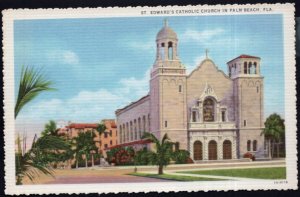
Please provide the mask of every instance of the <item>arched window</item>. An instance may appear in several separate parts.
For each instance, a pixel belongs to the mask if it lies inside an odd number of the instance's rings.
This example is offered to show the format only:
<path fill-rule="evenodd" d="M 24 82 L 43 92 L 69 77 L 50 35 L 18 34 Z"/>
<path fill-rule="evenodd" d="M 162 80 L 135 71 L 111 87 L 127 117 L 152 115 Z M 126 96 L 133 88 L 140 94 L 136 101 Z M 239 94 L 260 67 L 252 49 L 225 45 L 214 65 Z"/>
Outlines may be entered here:
<path fill-rule="evenodd" d="M 131 120 L 130 122 L 130 141 L 134 140 L 133 139 L 133 125 Z"/>
<path fill-rule="evenodd" d="M 192 111 L 192 122 L 197 122 L 197 112 L 196 111 Z"/>
<path fill-rule="evenodd" d="M 244 62 L 244 74 L 247 74 L 247 62 Z"/>
<path fill-rule="evenodd" d="M 126 136 L 125 124 L 123 124 L 123 133 L 122 142 L 124 143 L 126 140 L 125 136 Z"/>
<path fill-rule="evenodd" d="M 247 142 L 247 151 L 251 151 L 251 141 L 249 139 Z"/>
<path fill-rule="evenodd" d="M 253 74 L 251 73 L 252 69 L 252 62 L 249 62 L 248 65 L 248 74 Z"/>
<path fill-rule="evenodd" d="M 227 120 L 226 115 L 226 110 L 222 110 L 221 115 L 222 122 L 226 122 L 227 121 L 226 118 Z"/>
<path fill-rule="evenodd" d="M 160 56 L 163 61 L 165 58 L 165 48 L 164 50 L 165 44 L 163 43 L 161 43 L 160 52 Z"/>
<path fill-rule="evenodd" d="M 257 62 L 254 62 L 254 74 L 257 74 Z"/>
<path fill-rule="evenodd" d="M 137 140 L 137 126 L 136 119 L 134 119 L 134 139 Z"/>
<path fill-rule="evenodd" d="M 119 129 L 120 143 L 122 143 L 122 126 L 120 126 Z"/>
<path fill-rule="evenodd" d="M 223 159 L 232 159 L 232 145 L 231 141 L 227 140 L 226 139 L 223 143 Z"/>
<path fill-rule="evenodd" d="M 207 122 L 211 122 L 215 121 L 215 106 L 214 102 L 211 98 L 207 98 L 207 100 L 206 98 L 203 104 L 203 120 Z"/>
<path fill-rule="evenodd" d="M 253 151 L 257 151 L 257 140 L 254 140 L 253 143 Z"/>
<path fill-rule="evenodd" d="M 148 132 L 150 132 L 150 114 L 148 114 Z"/>
<path fill-rule="evenodd" d="M 210 142 L 209 140 L 208 147 L 208 154 L 209 160 L 217 160 L 217 151 L 218 153 L 217 146 L 217 142 L 215 140 L 211 140 Z"/>
<path fill-rule="evenodd" d="M 169 60 L 173 60 L 173 46 L 172 42 L 169 42 L 168 45 L 168 58 Z"/>
<path fill-rule="evenodd" d="M 194 141 L 193 148 L 193 153 L 194 151 L 193 159 L 196 160 L 201 160 L 203 159 L 202 148 L 203 150 L 202 142 L 200 141 L 196 141 L 195 143 Z"/>
<path fill-rule="evenodd" d="M 138 118 L 138 126 L 139 138 L 141 138 L 141 118 Z"/>
<path fill-rule="evenodd" d="M 129 140 L 129 125 L 127 121 L 126 126 L 126 142 L 130 141 Z"/>
<path fill-rule="evenodd" d="M 146 129 L 146 116 L 143 116 L 142 122 L 143 124 L 142 132 L 145 133 Z"/>

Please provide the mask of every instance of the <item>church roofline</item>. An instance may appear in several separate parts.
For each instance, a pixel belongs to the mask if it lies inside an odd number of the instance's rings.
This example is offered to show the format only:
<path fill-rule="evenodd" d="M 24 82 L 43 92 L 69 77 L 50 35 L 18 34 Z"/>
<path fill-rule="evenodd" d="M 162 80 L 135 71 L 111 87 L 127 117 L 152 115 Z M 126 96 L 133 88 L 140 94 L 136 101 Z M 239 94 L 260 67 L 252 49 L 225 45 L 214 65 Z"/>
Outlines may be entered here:
<path fill-rule="evenodd" d="M 227 62 L 227 64 L 231 62 L 236 60 L 237 59 L 242 59 L 251 58 L 262 59 L 260 57 L 254 56 L 243 54 Z"/>
<path fill-rule="evenodd" d="M 187 76 L 188 79 L 191 75 L 192 76 L 193 73 L 201 68 L 202 65 L 207 61 L 213 62 L 212 63 L 218 72 L 220 72 L 228 79 L 232 80 L 229 76 L 225 74 L 223 70 L 219 69 L 216 65 L 211 59 L 207 58 L 203 60 L 202 60 L 200 64 L 189 74 Z"/>
<path fill-rule="evenodd" d="M 135 106 L 136 104 L 143 100 L 151 98 L 150 97 L 150 95 L 148 94 L 144 96 L 137 100 L 132 102 L 124 107 L 116 110 L 115 113 L 117 115 L 130 108 L 131 107 Z"/>

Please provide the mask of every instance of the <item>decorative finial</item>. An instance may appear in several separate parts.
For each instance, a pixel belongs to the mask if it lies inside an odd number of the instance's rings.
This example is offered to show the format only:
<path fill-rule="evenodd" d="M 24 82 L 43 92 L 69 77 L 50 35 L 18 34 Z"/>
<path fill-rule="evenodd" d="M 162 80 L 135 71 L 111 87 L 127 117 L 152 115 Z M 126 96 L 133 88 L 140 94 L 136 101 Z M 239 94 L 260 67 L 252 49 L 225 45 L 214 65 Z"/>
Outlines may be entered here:
<path fill-rule="evenodd" d="M 206 54 L 206 59 L 208 59 L 208 54 L 209 50 L 207 49 L 205 50 Z"/>
<path fill-rule="evenodd" d="M 167 27 L 168 25 L 168 19 L 166 17 L 164 20 L 164 26 Z"/>

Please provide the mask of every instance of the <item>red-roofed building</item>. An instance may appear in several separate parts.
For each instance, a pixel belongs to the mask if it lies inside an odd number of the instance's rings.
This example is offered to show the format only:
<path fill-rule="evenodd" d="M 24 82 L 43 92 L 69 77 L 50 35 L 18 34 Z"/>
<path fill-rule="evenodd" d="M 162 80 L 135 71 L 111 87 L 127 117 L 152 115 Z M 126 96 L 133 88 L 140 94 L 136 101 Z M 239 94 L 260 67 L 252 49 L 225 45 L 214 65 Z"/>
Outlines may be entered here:
<path fill-rule="evenodd" d="M 96 134 L 95 141 L 98 148 L 100 152 L 105 153 L 102 151 L 118 144 L 117 137 L 117 127 L 114 119 L 105 119 L 101 121 L 103 121 L 106 127 L 106 129 L 104 133 L 103 133 L 100 138 L 98 131 L 97 133 L 97 129 L 98 123 L 71 123 L 67 126 L 65 128 L 61 128 L 60 127 L 59 132 L 61 135 L 65 134 L 68 138 L 72 138 L 77 137 L 79 132 L 83 132 L 92 131 Z"/>

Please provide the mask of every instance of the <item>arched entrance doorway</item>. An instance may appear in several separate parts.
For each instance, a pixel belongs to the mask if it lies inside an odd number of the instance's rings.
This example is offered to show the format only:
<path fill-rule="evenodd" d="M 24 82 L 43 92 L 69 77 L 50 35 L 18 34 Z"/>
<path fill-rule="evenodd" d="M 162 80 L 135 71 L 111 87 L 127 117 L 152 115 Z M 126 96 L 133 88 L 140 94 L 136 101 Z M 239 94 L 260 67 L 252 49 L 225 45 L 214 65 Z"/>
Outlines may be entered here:
<path fill-rule="evenodd" d="M 232 145 L 231 141 L 227 140 L 226 139 L 223 143 L 223 159 L 232 159 Z"/>
<path fill-rule="evenodd" d="M 194 160 L 203 160 L 202 149 L 203 145 L 202 147 L 202 142 L 198 141 L 196 141 L 196 143 L 195 141 L 193 146 L 194 156 Z"/>
<path fill-rule="evenodd" d="M 211 140 L 208 145 L 209 160 L 217 160 L 217 145 L 216 141 L 212 140 Z"/>

